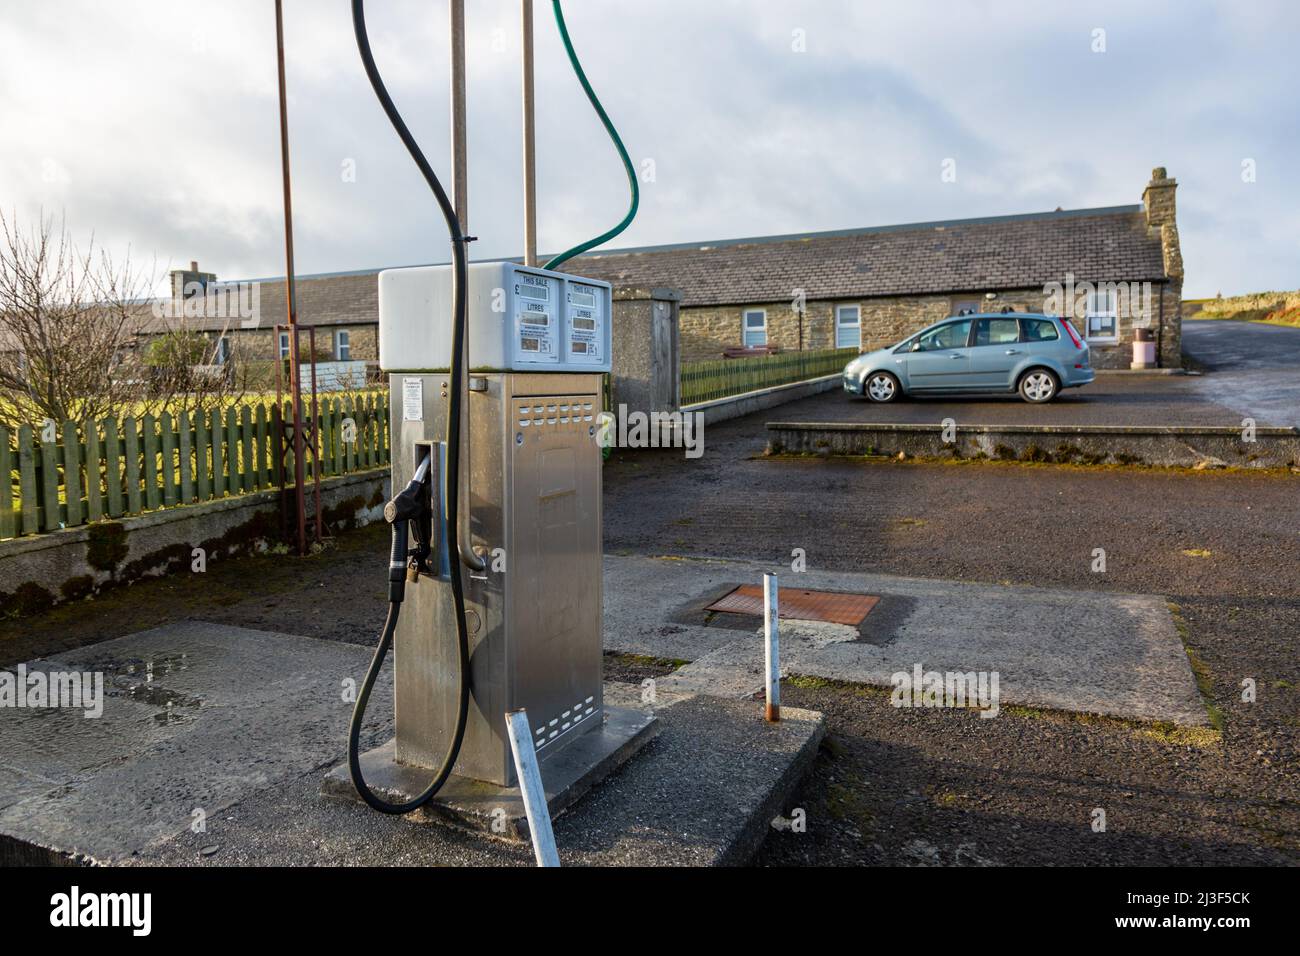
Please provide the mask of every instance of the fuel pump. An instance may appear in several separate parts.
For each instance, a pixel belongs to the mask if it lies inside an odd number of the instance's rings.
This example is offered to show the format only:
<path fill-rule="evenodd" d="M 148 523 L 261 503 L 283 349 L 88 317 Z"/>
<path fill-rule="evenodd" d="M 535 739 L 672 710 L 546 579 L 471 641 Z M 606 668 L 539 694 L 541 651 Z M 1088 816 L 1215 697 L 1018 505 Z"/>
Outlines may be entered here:
<path fill-rule="evenodd" d="M 370 807 L 392 814 L 409 813 L 429 801 L 452 775 L 504 788 L 514 785 L 514 766 L 505 725 L 505 712 L 526 708 L 541 762 L 605 727 L 602 675 L 601 447 L 597 439 L 605 373 L 610 369 L 612 298 L 609 283 L 511 262 L 468 263 L 466 237 L 452 204 L 390 99 L 371 54 L 362 0 L 352 0 L 357 46 L 375 95 L 438 201 L 452 243 L 451 265 L 388 270 L 379 274 L 379 360 L 390 386 L 393 489 L 402 488 L 384 508 L 392 537 L 388 569 L 389 609 L 376 651 L 358 694 L 348 738 L 348 770 L 354 789 Z M 395 647 L 395 737 L 390 757 L 359 754 L 360 730 L 373 687 L 389 651 Z M 430 771 L 428 787 L 390 802 L 369 789 L 361 766 L 367 758 Z M 623 158 L 633 195 L 625 220 L 606 234 L 550 260 L 548 268 L 622 231 L 637 210 L 636 178 L 627 154 L 577 62 L 557 0 L 554 11 L 574 69 Z"/>

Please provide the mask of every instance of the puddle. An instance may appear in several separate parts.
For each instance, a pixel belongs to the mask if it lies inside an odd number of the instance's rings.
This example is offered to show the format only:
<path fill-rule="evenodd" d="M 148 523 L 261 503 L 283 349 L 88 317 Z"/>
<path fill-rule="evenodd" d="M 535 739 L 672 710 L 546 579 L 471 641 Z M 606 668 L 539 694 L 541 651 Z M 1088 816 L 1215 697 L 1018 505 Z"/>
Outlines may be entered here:
<path fill-rule="evenodd" d="M 179 713 L 178 708 L 196 709 L 202 705 L 201 699 L 162 686 L 155 681 L 168 675 L 187 671 L 191 664 L 189 654 L 182 653 L 129 658 L 121 661 L 98 662 L 95 668 L 105 674 L 106 694 L 111 697 L 119 697 L 165 709 L 153 716 L 154 721 L 161 724 L 184 722 L 194 718 L 190 715 Z"/>

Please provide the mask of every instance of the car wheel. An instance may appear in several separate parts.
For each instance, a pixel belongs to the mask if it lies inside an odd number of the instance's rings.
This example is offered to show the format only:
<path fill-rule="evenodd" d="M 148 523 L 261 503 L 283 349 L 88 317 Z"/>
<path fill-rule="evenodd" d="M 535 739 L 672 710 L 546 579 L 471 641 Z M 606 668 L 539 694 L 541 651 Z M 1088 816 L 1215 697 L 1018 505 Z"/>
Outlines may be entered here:
<path fill-rule="evenodd" d="M 864 383 L 863 394 L 872 401 L 879 403 L 886 403 L 896 400 L 901 390 L 898 380 L 892 374 L 885 372 L 875 372 L 868 376 Z"/>
<path fill-rule="evenodd" d="M 1051 401 L 1056 395 L 1059 389 L 1059 381 L 1056 375 L 1048 369 L 1038 368 L 1029 371 L 1021 379 L 1019 385 L 1019 393 L 1026 402 L 1038 404 Z"/>

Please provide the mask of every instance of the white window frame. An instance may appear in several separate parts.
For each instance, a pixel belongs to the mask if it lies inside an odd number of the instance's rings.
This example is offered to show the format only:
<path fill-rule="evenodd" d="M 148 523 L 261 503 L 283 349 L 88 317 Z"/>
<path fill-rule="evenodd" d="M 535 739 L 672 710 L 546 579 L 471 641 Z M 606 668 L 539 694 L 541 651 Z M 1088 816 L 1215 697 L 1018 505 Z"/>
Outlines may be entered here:
<path fill-rule="evenodd" d="M 742 314 L 742 346 L 747 347 L 761 347 L 768 345 L 768 328 L 767 313 L 765 309 L 743 309 Z M 749 318 L 756 315 L 762 317 L 762 323 L 761 330 L 753 330 L 761 332 L 762 340 L 756 343 L 751 343 L 748 336 L 751 331 L 749 324 Z"/>
<path fill-rule="evenodd" d="M 335 331 L 334 353 L 336 361 L 350 361 L 350 331 L 345 329 L 340 329 Z"/>
<path fill-rule="evenodd" d="M 290 333 L 286 332 L 280 332 L 278 344 L 279 357 L 282 362 L 290 357 Z"/>
<path fill-rule="evenodd" d="M 1085 328 L 1085 337 L 1089 342 L 1108 343 L 1117 343 L 1119 338 L 1118 296 L 1114 290 L 1095 290 L 1088 293 L 1086 303 Z M 1094 319 L 1109 319 L 1112 324 L 1113 334 L 1094 334 Z M 1105 297 L 1106 307 L 1100 307 L 1099 297 Z"/>
<path fill-rule="evenodd" d="M 856 304 L 843 304 L 835 306 L 835 348 L 862 348 L 862 341 L 861 306 Z M 856 332 L 856 341 L 849 344 L 841 344 L 841 332 L 851 329 Z M 846 313 L 852 313 L 854 322 L 845 322 L 842 317 Z"/>

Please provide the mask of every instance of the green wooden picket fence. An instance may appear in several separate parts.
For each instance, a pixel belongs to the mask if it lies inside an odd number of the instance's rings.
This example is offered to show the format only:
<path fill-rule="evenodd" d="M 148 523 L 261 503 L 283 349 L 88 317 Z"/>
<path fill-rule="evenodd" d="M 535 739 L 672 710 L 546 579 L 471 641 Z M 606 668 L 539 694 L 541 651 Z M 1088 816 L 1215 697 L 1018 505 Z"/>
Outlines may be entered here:
<path fill-rule="evenodd" d="M 0 425 L 0 539 L 79 526 L 96 520 L 142 514 L 160 508 L 207 501 L 280 487 L 295 474 L 291 439 L 283 470 L 278 463 L 280 425 L 292 416 L 290 402 L 219 408 L 191 419 L 189 414 L 110 418 L 92 422 L 64 422 L 56 429 L 21 425 L 15 434 Z M 318 419 L 321 440 L 319 474 L 323 478 L 387 465 L 390 452 L 387 396 L 370 395 L 320 400 Z M 310 452 L 304 456 L 305 476 L 312 479 L 315 466 Z M 304 419 L 310 416 L 310 405 L 305 403 Z"/>
<path fill-rule="evenodd" d="M 798 382 L 839 372 L 860 351 L 855 348 L 786 352 L 768 356 L 681 363 L 681 404 L 686 405 L 723 398 L 769 387 Z"/>

